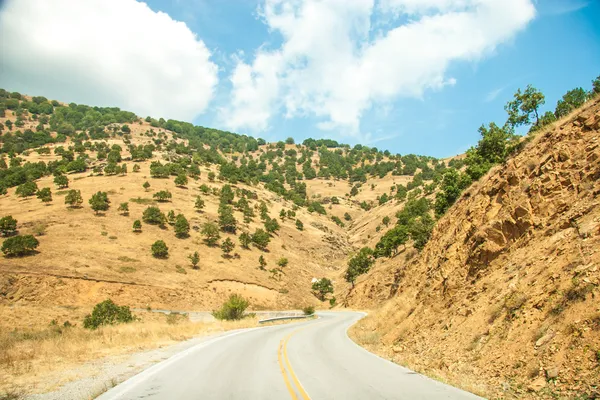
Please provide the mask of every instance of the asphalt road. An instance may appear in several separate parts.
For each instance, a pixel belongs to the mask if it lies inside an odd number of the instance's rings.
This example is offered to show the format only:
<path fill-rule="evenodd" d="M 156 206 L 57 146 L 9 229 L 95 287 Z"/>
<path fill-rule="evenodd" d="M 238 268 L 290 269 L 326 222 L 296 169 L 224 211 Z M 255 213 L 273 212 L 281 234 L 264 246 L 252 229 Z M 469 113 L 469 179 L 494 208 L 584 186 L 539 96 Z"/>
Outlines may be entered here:
<path fill-rule="evenodd" d="M 476 399 L 480 397 L 425 377 L 370 353 L 354 343 L 346 334 L 348 327 L 361 318 L 363 314 L 352 312 L 319 313 L 320 318 L 306 322 L 240 330 L 211 339 L 174 356 L 146 370 L 108 391 L 98 398 L 102 400 L 133 399 L 187 400 L 212 399 L 315 399 L 361 399 Z"/>

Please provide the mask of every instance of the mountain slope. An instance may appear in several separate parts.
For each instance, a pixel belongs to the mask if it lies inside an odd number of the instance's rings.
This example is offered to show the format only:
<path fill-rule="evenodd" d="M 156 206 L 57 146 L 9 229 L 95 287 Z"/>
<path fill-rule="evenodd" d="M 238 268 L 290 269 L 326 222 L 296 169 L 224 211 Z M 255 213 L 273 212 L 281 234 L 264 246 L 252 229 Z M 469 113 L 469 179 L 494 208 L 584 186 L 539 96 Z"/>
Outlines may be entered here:
<path fill-rule="evenodd" d="M 405 252 L 378 265 L 349 292 L 346 302 L 355 307 L 368 307 L 387 299 L 378 310 L 352 329 L 357 340 L 396 361 L 489 397 L 556 397 L 597 396 L 600 383 L 600 309 L 598 303 L 600 274 L 600 101 L 596 99 L 549 129 L 539 133 L 521 152 L 493 170 L 463 193 L 462 197 L 438 222 L 427 245 L 421 253 Z"/>

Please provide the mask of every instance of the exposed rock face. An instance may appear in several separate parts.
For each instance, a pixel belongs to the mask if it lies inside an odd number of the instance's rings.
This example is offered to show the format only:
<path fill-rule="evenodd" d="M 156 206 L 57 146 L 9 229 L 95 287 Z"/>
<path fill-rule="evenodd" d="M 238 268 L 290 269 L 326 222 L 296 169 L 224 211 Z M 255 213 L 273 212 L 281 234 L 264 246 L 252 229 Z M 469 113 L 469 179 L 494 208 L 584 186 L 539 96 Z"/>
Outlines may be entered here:
<path fill-rule="evenodd" d="M 454 383 L 490 396 L 550 396 L 553 392 L 567 397 L 592 393 L 594 385 L 600 384 L 599 365 L 595 355 L 600 348 L 600 308 L 598 300 L 600 277 L 600 103 L 598 99 L 586 105 L 580 114 L 562 121 L 553 129 L 542 132 L 517 155 L 493 170 L 469 189 L 438 223 L 426 248 L 413 258 L 399 256 L 380 265 L 358 283 L 347 299 L 349 305 L 357 307 L 372 306 L 385 299 L 391 299 L 363 323 L 362 328 L 373 326 L 382 338 L 377 350 L 413 367 L 445 377 Z M 553 382 L 550 390 L 537 378 L 539 369 Z M 403 351 L 394 353 L 390 350 L 401 346 Z"/>

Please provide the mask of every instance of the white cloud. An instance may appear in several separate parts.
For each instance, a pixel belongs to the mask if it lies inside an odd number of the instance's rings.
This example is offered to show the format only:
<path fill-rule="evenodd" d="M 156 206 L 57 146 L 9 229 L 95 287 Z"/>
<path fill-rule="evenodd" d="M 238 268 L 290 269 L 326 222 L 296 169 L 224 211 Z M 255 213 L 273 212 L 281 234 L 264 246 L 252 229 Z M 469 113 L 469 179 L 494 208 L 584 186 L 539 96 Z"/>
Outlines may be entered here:
<path fill-rule="evenodd" d="M 322 129 L 338 129 L 348 134 L 358 135 L 362 114 L 375 104 L 385 104 L 401 97 L 421 97 L 426 90 L 437 90 L 456 83 L 455 79 L 446 75 L 450 64 L 459 61 L 476 61 L 492 53 L 498 45 L 509 40 L 535 17 L 535 8 L 531 0 L 382 0 L 377 5 L 371 0 L 266 0 L 260 9 L 263 20 L 272 32 L 280 34 L 283 39 L 281 46 L 273 50 L 260 49 L 252 62 L 240 61 L 231 79 L 233 85 L 232 104 L 221 111 L 221 119 L 232 129 L 244 128 L 258 130 L 265 129 L 274 113 L 283 107 L 286 117 L 311 116 L 319 118 L 318 127 Z M 373 32 L 371 22 L 378 9 L 394 16 L 398 22 L 394 28 L 381 32 Z M 274 60 L 266 68 L 264 60 Z"/>
<path fill-rule="evenodd" d="M 98 105 L 118 106 L 142 115 L 190 120 L 208 107 L 218 80 L 218 67 L 210 60 L 211 54 L 203 42 L 182 22 L 175 21 L 165 13 L 152 11 L 146 4 L 133 0 L 7 0 L 0 12 L 0 86 L 34 95 L 44 95 L 62 100 Z"/>

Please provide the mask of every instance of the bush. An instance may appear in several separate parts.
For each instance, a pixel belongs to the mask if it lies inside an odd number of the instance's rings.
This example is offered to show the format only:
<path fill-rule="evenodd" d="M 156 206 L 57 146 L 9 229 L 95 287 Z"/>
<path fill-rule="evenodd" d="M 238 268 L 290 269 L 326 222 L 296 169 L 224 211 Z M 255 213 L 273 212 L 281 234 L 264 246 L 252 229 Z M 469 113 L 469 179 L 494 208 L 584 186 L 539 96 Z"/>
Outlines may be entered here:
<path fill-rule="evenodd" d="M 152 255 L 157 258 L 167 258 L 168 256 L 168 248 L 164 241 L 160 240 L 159 240 L 155 242 L 154 242 L 151 247 Z"/>
<path fill-rule="evenodd" d="M 216 319 L 223 320 L 239 320 L 244 317 L 244 313 L 248 306 L 249 306 L 249 302 L 240 295 L 236 294 L 232 294 L 227 301 L 223 304 L 219 310 L 214 310 L 212 314 Z"/>
<path fill-rule="evenodd" d="M 17 187 L 16 192 L 15 192 L 18 197 L 27 197 L 32 196 L 37 192 L 38 188 L 36 183 L 34 182 L 25 182 Z"/>
<path fill-rule="evenodd" d="M 145 223 L 157 225 L 164 225 L 166 218 L 164 214 L 162 213 L 158 207 L 148 207 L 143 213 L 143 218 L 142 218 Z"/>
<path fill-rule="evenodd" d="M 268 245 L 270 241 L 270 237 L 268 233 L 262 229 L 257 229 L 252 236 L 252 241 L 256 247 L 257 247 L 262 250 L 265 250 Z"/>
<path fill-rule="evenodd" d="M 71 207 L 79 207 L 83 202 L 83 198 L 82 198 L 80 190 L 70 189 L 65 197 L 65 204 L 67 204 Z"/>
<path fill-rule="evenodd" d="M 39 242 L 34 236 L 30 235 L 26 235 L 20 236 L 20 235 L 5 239 L 2 245 L 1 251 L 7 256 L 21 256 L 26 255 L 32 252 L 39 246 Z"/>
<path fill-rule="evenodd" d="M 0 218 L 0 233 L 4 236 L 9 236 L 15 234 L 17 229 L 17 220 L 12 217 L 11 215 Z"/>
<path fill-rule="evenodd" d="M 103 325 L 112 325 L 122 323 L 128 323 L 135 320 L 128 306 L 117 306 L 112 300 L 108 299 L 100 303 L 96 304 L 91 314 L 89 314 L 84 318 L 83 325 L 85 329 L 96 329 Z"/>
<path fill-rule="evenodd" d="M 309 316 L 314 315 L 315 311 L 315 307 L 313 306 L 307 306 L 303 308 L 304 315 L 305 315 Z"/>

